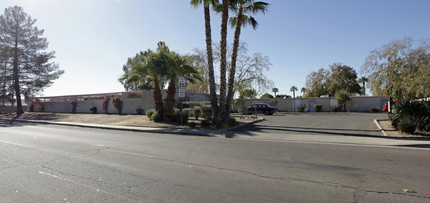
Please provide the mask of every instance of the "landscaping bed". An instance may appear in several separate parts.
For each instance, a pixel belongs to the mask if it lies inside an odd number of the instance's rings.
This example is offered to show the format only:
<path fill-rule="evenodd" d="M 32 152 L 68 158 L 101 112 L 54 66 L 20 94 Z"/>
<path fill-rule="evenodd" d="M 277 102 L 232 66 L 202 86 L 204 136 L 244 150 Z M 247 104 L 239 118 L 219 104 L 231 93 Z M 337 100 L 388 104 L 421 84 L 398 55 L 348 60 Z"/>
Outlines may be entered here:
<path fill-rule="evenodd" d="M 378 121 L 380 125 L 385 132 L 388 137 L 392 137 L 411 138 L 426 138 L 430 139 L 430 133 L 422 132 L 417 132 L 416 134 L 402 133 L 402 132 L 395 129 L 392 125 L 390 120 L 380 120 Z"/>

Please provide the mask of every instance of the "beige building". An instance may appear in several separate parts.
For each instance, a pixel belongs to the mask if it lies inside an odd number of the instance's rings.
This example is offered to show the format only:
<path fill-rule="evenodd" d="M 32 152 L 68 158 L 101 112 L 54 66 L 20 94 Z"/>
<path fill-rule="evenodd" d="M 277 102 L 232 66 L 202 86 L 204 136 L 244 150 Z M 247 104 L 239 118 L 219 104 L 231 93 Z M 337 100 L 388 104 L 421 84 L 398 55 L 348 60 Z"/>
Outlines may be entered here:
<path fill-rule="evenodd" d="M 307 98 L 288 98 L 278 99 L 278 103 L 277 106 L 280 111 L 287 112 L 298 112 L 298 106 L 305 105 L 305 111 L 315 112 L 315 104 L 322 104 L 322 111 L 327 112 L 333 111 L 333 106 L 339 106 L 339 102 L 332 97 L 309 97 Z M 390 100 L 390 96 L 351 96 L 346 105 L 346 111 L 357 112 L 369 112 L 371 108 L 375 108 L 376 107 L 382 109 L 383 105 L 387 104 Z M 270 103 L 270 99 L 244 99 L 241 105 L 247 107 L 253 104 L 258 103 Z M 237 110 L 240 107 L 236 107 Z"/>
<path fill-rule="evenodd" d="M 140 91 L 120 92 L 95 94 L 75 95 L 70 95 L 46 97 L 37 97 L 33 98 L 31 104 L 29 104 L 27 109 L 29 112 L 31 107 L 34 111 L 57 112 L 68 113 L 72 112 L 72 101 L 77 101 L 77 106 L 76 113 L 90 113 L 90 107 L 97 107 L 97 113 L 105 113 L 103 109 L 102 99 L 110 98 L 111 100 L 115 98 L 119 98 L 123 101 L 122 110 L 122 114 L 136 114 L 136 109 L 139 108 L 144 110 L 153 109 L 155 108 L 153 97 L 153 90 L 142 90 Z M 198 93 L 191 91 L 186 91 L 186 98 L 179 98 L 178 93 L 176 93 L 176 100 L 179 101 L 179 100 L 191 102 L 209 102 L 210 100 L 209 94 L 205 93 Z M 116 109 L 113 105 L 112 101 L 109 101 L 107 111 L 106 113 L 117 113 Z M 163 99 L 166 98 L 167 90 L 162 90 Z"/>
<path fill-rule="evenodd" d="M 48 97 L 36 97 L 32 99 L 32 103 L 28 105 L 28 110 L 33 107 L 33 111 L 59 112 L 68 113 L 72 112 L 72 101 L 77 101 L 77 106 L 76 113 L 90 113 L 90 107 L 96 107 L 99 113 L 105 113 L 103 109 L 102 99 L 110 98 L 111 99 L 118 97 L 123 101 L 122 114 L 136 114 L 136 109 L 139 108 L 145 110 L 156 108 L 153 101 L 153 90 L 142 90 L 140 91 L 120 92 L 95 94 L 75 95 L 71 95 Z M 332 97 L 313 97 L 309 98 L 290 98 L 278 99 L 277 107 L 280 111 L 287 112 L 298 112 L 298 106 L 305 105 L 305 111 L 314 112 L 316 104 L 322 104 L 322 111 L 327 112 L 333 111 L 333 106 L 339 106 L 339 102 Z M 346 105 L 346 111 L 357 112 L 369 112 L 371 108 L 378 108 L 382 109 L 383 105 L 387 104 L 390 100 L 390 96 L 351 96 Z M 188 102 L 210 102 L 210 97 L 208 93 L 199 93 L 186 90 L 186 98 L 179 98 L 178 92 L 176 95 L 176 101 L 182 100 Z M 239 106 L 234 107 L 236 111 L 242 107 L 247 107 L 257 103 L 270 103 L 270 99 L 244 99 Z M 116 109 L 110 100 L 106 113 L 117 113 Z M 167 90 L 162 90 L 163 100 L 167 94 Z"/>

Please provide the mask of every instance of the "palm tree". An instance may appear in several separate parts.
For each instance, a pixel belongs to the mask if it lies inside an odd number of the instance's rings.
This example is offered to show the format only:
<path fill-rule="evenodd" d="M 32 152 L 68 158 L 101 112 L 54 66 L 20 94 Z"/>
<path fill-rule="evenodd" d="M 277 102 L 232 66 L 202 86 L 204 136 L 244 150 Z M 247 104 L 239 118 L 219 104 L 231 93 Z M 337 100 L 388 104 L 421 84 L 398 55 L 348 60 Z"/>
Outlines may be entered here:
<path fill-rule="evenodd" d="M 212 41 L 211 33 L 210 16 L 210 5 L 214 5 L 218 3 L 218 0 L 191 0 L 191 6 L 196 7 L 203 3 L 204 11 L 205 24 L 206 44 L 208 66 L 209 80 L 210 94 L 211 104 L 214 118 L 217 118 L 219 113 L 218 102 L 218 101 L 216 93 L 216 88 L 213 63 Z"/>
<path fill-rule="evenodd" d="M 307 89 L 304 87 L 302 87 L 301 90 L 301 92 L 303 96 L 303 98 L 305 94 Z"/>
<path fill-rule="evenodd" d="M 279 92 L 278 88 L 274 88 L 273 87 L 272 92 L 274 92 L 275 96 L 275 98 L 277 98 L 277 94 L 276 96 L 277 92 Z"/>
<path fill-rule="evenodd" d="M 133 62 L 124 66 L 125 72 L 123 76 L 119 79 L 124 86 L 133 89 L 133 88 L 150 82 L 154 90 L 153 97 L 156 111 L 162 114 L 163 110 L 163 104 L 160 86 L 164 86 L 165 77 L 164 76 L 165 72 L 167 72 L 166 65 L 162 61 L 158 53 L 154 52 L 151 50 L 146 50 L 148 51 L 141 52 L 132 59 L 127 62 Z M 159 48 L 164 43 L 159 42 Z"/>
<path fill-rule="evenodd" d="M 157 53 L 151 53 L 146 61 L 145 65 L 148 70 L 148 72 L 152 79 L 153 80 L 154 90 L 153 96 L 156 110 L 161 116 L 165 114 L 164 113 L 163 103 L 160 85 L 159 86 L 160 82 L 161 81 L 165 80 L 166 73 L 168 73 L 169 69 L 169 65 L 167 62 L 167 56 L 166 56 L 169 51 L 168 47 L 166 46 L 164 42 L 159 42 L 158 44 Z"/>
<path fill-rule="evenodd" d="M 295 91 L 298 91 L 298 88 L 296 86 L 292 86 L 290 89 L 291 92 L 292 90 L 293 94 L 293 98 L 295 98 Z"/>
<path fill-rule="evenodd" d="M 152 89 L 153 87 L 152 81 L 150 77 L 148 77 L 148 71 L 143 65 L 146 58 L 148 54 L 148 51 L 144 52 L 137 53 L 135 57 L 131 58 L 128 59 L 126 64 L 123 67 L 124 74 L 119 78 L 119 83 L 120 81 L 123 85 L 126 91 L 147 90 Z"/>
<path fill-rule="evenodd" d="M 226 77 L 227 61 L 226 57 L 227 53 L 227 26 L 229 14 L 229 5 L 230 1 L 228 0 L 222 0 L 222 13 L 221 32 L 221 36 L 220 47 L 221 51 L 220 56 L 221 60 L 220 61 L 220 103 L 219 107 L 220 109 L 220 114 L 218 118 L 218 119 L 223 120 L 227 117 L 228 117 L 228 112 L 226 112 Z"/>
<path fill-rule="evenodd" d="M 170 78 L 167 92 L 167 96 L 165 100 L 164 107 L 164 113 L 165 117 L 169 119 L 173 116 L 175 112 L 174 108 L 175 104 L 176 81 L 179 77 L 183 77 L 189 82 L 193 83 L 197 80 L 202 80 L 197 69 L 189 64 L 185 57 L 181 56 L 174 52 L 168 53 L 168 58 L 169 70 L 166 75 L 167 78 Z"/>
<path fill-rule="evenodd" d="M 231 26 L 236 28 L 235 29 L 233 47 L 231 65 L 229 72 L 228 88 L 228 92 L 226 100 L 226 113 L 225 118 L 229 116 L 229 113 L 231 108 L 231 104 L 234 94 L 234 85 L 235 81 L 234 80 L 235 76 L 237 55 L 238 50 L 241 31 L 242 26 L 246 27 L 249 23 L 255 30 L 258 24 L 254 17 L 248 15 L 251 14 L 255 14 L 261 12 L 264 14 L 267 10 L 269 4 L 265 2 L 260 1 L 256 2 L 253 0 L 232 0 L 230 3 L 230 8 L 236 12 L 236 16 L 231 18 L 230 21 Z"/>
<path fill-rule="evenodd" d="M 365 83 L 368 82 L 368 78 L 367 78 L 363 76 L 364 77 L 361 77 L 358 81 L 358 83 L 362 83 L 362 95 L 365 95 L 366 94 Z"/>

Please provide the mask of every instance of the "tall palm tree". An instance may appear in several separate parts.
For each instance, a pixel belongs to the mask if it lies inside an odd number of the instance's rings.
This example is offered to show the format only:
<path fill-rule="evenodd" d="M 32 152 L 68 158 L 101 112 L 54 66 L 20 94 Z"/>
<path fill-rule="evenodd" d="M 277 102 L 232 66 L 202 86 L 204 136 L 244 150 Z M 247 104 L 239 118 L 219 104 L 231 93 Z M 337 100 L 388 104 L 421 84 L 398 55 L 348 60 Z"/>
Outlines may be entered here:
<path fill-rule="evenodd" d="M 210 13 L 210 5 L 214 6 L 212 5 L 218 4 L 218 0 L 191 0 L 191 6 L 196 7 L 203 3 L 204 10 L 205 26 L 206 43 L 207 57 L 208 67 L 210 94 L 211 104 L 214 118 L 217 118 L 219 113 L 218 102 L 218 100 L 216 92 L 216 88 L 214 72 L 213 61 L 212 40 L 211 34 Z"/>
<path fill-rule="evenodd" d="M 236 12 L 236 16 L 232 17 L 230 21 L 231 26 L 236 28 L 235 29 L 231 65 L 229 72 L 228 88 L 228 92 L 226 100 L 226 115 L 224 115 L 225 118 L 229 116 L 229 113 L 231 109 L 231 104 L 233 99 L 234 93 L 234 82 L 236 68 L 237 54 L 238 50 L 241 31 L 242 26 L 251 25 L 255 30 L 258 24 L 254 18 L 248 14 L 255 14 L 260 12 L 264 14 L 267 10 L 269 4 L 265 2 L 260 1 L 256 2 L 253 0 L 231 0 L 230 5 L 231 9 Z"/>
<path fill-rule="evenodd" d="M 157 52 L 149 52 L 147 59 L 145 61 L 144 66 L 147 70 L 149 75 L 153 81 L 154 91 L 153 95 L 155 107 L 156 110 L 161 116 L 164 115 L 164 110 L 162 97 L 160 83 L 165 80 L 166 73 L 168 73 L 169 69 L 169 65 L 167 62 L 167 54 L 169 51 L 168 47 L 166 46 L 164 42 L 159 42 L 158 45 Z"/>
<path fill-rule="evenodd" d="M 230 1 L 228 0 L 222 0 L 222 13 L 221 32 L 221 36 L 220 47 L 221 51 L 220 56 L 221 60 L 220 61 L 220 103 L 219 107 L 220 109 L 220 114 L 218 118 L 218 119 L 223 120 L 227 117 L 228 117 L 228 113 L 226 110 L 226 83 L 227 55 L 227 27 L 229 15 L 229 5 Z"/>
<path fill-rule="evenodd" d="M 362 94 L 360 95 L 365 95 L 366 93 L 365 85 L 367 81 L 368 83 L 368 78 L 367 78 L 363 76 L 358 80 L 358 83 L 362 83 Z"/>
<path fill-rule="evenodd" d="M 304 96 L 307 90 L 305 87 L 302 87 L 301 90 L 301 92 L 304 98 Z"/>
<path fill-rule="evenodd" d="M 296 86 L 292 86 L 290 89 L 291 92 L 292 90 L 293 94 L 293 98 L 295 98 L 295 91 L 298 91 L 298 88 Z"/>
<path fill-rule="evenodd" d="M 274 88 L 273 87 L 272 92 L 274 92 L 275 96 L 275 98 L 278 96 L 276 95 L 278 91 L 279 92 L 278 88 Z"/>
<path fill-rule="evenodd" d="M 183 77 L 189 82 L 193 83 L 197 80 L 202 80 L 200 75 L 196 68 L 190 65 L 186 59 L 186 58 L 174 52 L 168 53 L 168 58 L 169 70 L 166 75 L 167 78 L 170 78 L 167 92 L 167 96 L 164 103 L 164 114 L 166 118 L 171 118 L 175 112 L 174 108 L 175 102 L 176 85 L 176 81 L 179 77 Z"/>

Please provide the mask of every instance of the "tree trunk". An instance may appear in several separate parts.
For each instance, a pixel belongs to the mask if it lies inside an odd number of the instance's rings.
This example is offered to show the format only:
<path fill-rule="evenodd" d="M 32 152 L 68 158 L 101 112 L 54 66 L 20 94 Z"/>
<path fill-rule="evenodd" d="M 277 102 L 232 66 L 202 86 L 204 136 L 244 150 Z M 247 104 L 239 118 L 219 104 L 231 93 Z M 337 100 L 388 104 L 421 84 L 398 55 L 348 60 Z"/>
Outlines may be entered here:
<path fill-rule="evenodd" d="M 20 89 L 19 80 L 19 76 L 18 57 L 18 40 L 17 36 L 15 40 L 14 55 L 14 65 L 13 69 L 14 77 L 14 85 L 16 97 L 17 104 L 17 108 L 16 112 L 17 116 L 18 117 L 24 113 L 24 112 L 22 108 L 21 96 Z M 12 99 L 13 101 L 13 98 Z"/>
<path fill-rule="evenodd" d="M 220 114 L 219 119 L 221 119 L 225 118 L 226 111 L 225 107 L 226 103 L 226 75 L 227 61 L 226 57 L 227 51 L 227 23 L 229 15 L 228 12 L 229 4 L 229 0 L 223 0 L 222 20 L 221 27 L 221 40 L 220 44 L 221 52 L 220 73 L 220 107 L 219 105 L 220 110 Z"/>
<path fill-rule="evenodd" d="M 154 90 L 153 97 L 156 111 L 161 115 L 163 115 L 163 104 L 161 90 L 159 84 L 158 79 L 154 79 Z"/>
<path fill-rule="evenodd" d="M 4 107 L 5 105 L 5 101 L 7 93 L 6 87 L 7 81 L 6 76 L 7 78 L 7 60 L 5 60 L 4 67 L 3 81 L 2 94 L 2 102 Z"/>
<path fill-rule="evenodd" d="M 234 94 L 234 88 L 236 65 L 238 48 L 239 46 L 239 42 L 241 30 L 243 13 L 243 9 L 241 8 L 240 7 L 237 17 L 237 22 L 234 37 L 233 50 L 232 54 L 231 65 L 229 73 L 228 88 L 228 92 L 226 102 L 226 108 L 224 118 L 228 118 L 232 107 L 232 102 Z"/>
<path fill-rule="evenodd" d="M 176 85 L 175 84 L 176 78 L 172 77 L 170 80 L 167 92 L 167 96 L 165 100 L 164 107 L 164 112 L 165 118 L 169 119 L 173 116 L 174 116 L 175 111 L 174 107 L 175 105 L 175 101 Z"/>
<path fill-rule="evenodd" d="M 216 88 L 213 63 L 212 41 L 211 33 L 210 16 L 210 12 L 209 5 L 206 6 L 204 6 L 205 26 L 206 41 L 206 45 L 208 64 L 209 79 L 210 93 L 211 104 L 213 113 L 213 118 L 218 118 L 219 115 L 218 100 L 216 92 Z"/>

